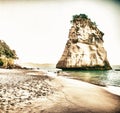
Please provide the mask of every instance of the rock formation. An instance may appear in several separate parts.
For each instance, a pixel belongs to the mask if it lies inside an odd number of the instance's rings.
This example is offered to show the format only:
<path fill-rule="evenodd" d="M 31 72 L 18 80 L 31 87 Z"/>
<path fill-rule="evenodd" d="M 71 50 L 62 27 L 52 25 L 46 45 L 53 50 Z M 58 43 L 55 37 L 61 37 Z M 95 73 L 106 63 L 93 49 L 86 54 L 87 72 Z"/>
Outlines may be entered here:
<path fill-rule="evenodd" d="M 79 14 L 81 15 L 75 15 L 73 16 L 73 20 L 71 21 L 72 25 L 70 31 L 69 29 L 69 34 L 68 38 L 69 38 L 66 44 L 63 54 L 61 58 L 58 62 L 56 66 L 57 68 L 66 69 L 81 69 L 85 70 L 89 69 L 101 70 L 107 70 L 111 69 L 111 67 L 107 59 L 107 54 L 103 46 L 103 37 L 104 33 L 98 29 L 96 23 L 91 21 L 92 20 L 88 18 L 87 15 L 83 14 Z"/>

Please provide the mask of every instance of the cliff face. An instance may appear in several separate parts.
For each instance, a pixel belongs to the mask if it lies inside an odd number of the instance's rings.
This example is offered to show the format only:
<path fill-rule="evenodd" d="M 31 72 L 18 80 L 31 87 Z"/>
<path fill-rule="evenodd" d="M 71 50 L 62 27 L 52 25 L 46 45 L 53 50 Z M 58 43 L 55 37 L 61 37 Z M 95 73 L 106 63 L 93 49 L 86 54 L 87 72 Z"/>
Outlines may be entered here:
<path fill-rule="evenodd" d="M 69 38 L 66 44 L 63 54 L 61 58 L 58 62 L 56 66 L 57 68 L 66 69 L 94 69 L 103 70 L 107 70 L 111 69 L 111 67 L 107 59 L 107 54 L 103 46 L 103 37 L 104 33 L 100 31 L 97 27 L 96 23 L 91 21 L 85 14 L 79 14 L 81 15 L 77 15 L 73 16 L 72 25 L 70 30 L 69 31 Z"/>

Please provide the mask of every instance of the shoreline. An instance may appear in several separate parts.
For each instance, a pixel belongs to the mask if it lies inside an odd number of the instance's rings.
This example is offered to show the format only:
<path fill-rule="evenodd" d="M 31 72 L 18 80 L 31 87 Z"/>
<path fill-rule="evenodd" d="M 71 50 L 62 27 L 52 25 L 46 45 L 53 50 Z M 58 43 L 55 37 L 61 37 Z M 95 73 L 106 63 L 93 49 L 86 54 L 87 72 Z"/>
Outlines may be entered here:
<path fill-rule="evenodd" d="M 71 76 L 70 77 L 68 73 L 64 72 L 61 73 L 63 74 L 59 74 L 59 72 L 57 75 L 57 71 L 61 71 L 59 70 L 55 71 L 55 72 L 51 72 L 48 70 L 46 70 L 38 68 L 39 69 L 35 68 L 28 68 L 22 67 L 24 68 L 16 69 L 6 69 L 0 68 L 0 75 L 2 71 L 2 73 L 10 73 L 11 71 L 15 71 L 15 73 L 19 73 L 21 70 L 22 72 L 21 73 L 23 73 L 27 71 L 33 71 L 33 73 L 27 73 L 27 75 L 30 75 L 36 72 L 36 73 L 40 72 L 40 74 L 46 75 L 52 77 L 58 76 L 67 77 L 69 79 L 77 80 L 80 81 L 85 82 L 91 84 L 93 84 L 85 81 L 82 81 L 82 80 L 76 77 Z M 120 87 L 114 86 L 107 86 L 103 85 L 95 84 L 94 85 L 98 86 L 111 93 L 116 95 L 120 96 Z"/>
<path fill-rule="evenodd" d="M 4 94 L 2 92 L 2 98 L 0 99 L 5 100 L 1 102 L 1 105 L 5 108 L 3 109 L 0 108 L 2 113 L 6 112 L 4 111 L 9 111 L 9 113 L 17 113 L 15 112 L 24 113 L 30 113 L 28 112 L 35 113 L 50 113 L 48 112 L 55 113 L 68 113 L 66 112 L 73 113 L 85 113 L 89 112 L 94 113 L 115 113 L 120 112 L 120 107 L 119 109 L 120 103 L 120 96 L 111 93 L 104 89 L 100 86 L 95 85 L 85 82 L 78 80 L 73 79 L 62 76 L 57 76 L 57 73 L 50 72 L 46 72 L 35 70 L 15 69 L 0 69 L 0 77 L 4 78 L 1 82 L 5 83 L 2 85 L 4 86 L 3 90 L 6 87 L 6 92 L 8 93 Z M 46 91 L 40 94 L 47 94 L 42 96 L 35 95 L 40 91 L 42 91 L 38 89 L 42 86 L 45 90 Z M 11 92 L 14 89 L 16 95 L 19 91 L 19 96 L 22 100 L 21 102 L 15 97 L 17 96 L 12 95 Z M 9 85 L 12 82 L 16 84 L 17 85 L 9 86 Z M 14 103 L 11 105 L 9 105 L 9 101 Z M 31 89 L 32 87 L 32 89 L 31 93 L 27 92 Z M 3 99 L 7 99 L 8 97 L 8 101 Z M 9 84 L 6 86 L 4 84 Z M 18 100 L 13 100 L 16 98 Z M 46 86 L 47 84 L 47 87 L 43 87 Z M 28 97 L 30 96 L 31 98 Z"/>
<path fill-rule="evenodd" d="M 8 73 L 12 71 L 15 71 L 15 73 L 19 73 L 21 70 L 22 72 L 21 73 L 23 73 L 27 71 L 33 71 L 33 73 L 27 73 L 27 75 L 30 75 L 36 72 L 36 73 L 40 72 L 40 74 L 46 75 L 52 77 L 58 76 L 67 77 L 69 79 L 77 80 L 80 81 L 85 82 L 91 84 L 93 83 L 91 83 L 84 81 L 83 81 L 77 77 L 74 77 L 65 72 L 61 72 L 63 73 L 61 74 L 58 73 L 57 75 L 57 71 L 61 71 L 59 70 L 55 71 L 55 72 L 51 72 L 48 70 L 46 70 L 38 68 L 39 69 L 35 68 L 28 68 L 22 67 L 24 68 L 16 69 L 6 69 L 0 68 L 0 75 L 2 71 L 2 73 Z M 111 93 L 116 95 L 120 96 L 120 87 L 114 86 L 108 86 L 96 84 L 94 84 L 94 85 L 98 86 Z"/>
<path fill-rule="evenodd" d="M 81 80 L 80 78 L 76 76 L 71 76 L 73 75 L 66 73 L 68 72 L 61 72 L 63 73 L 58 73 L 58 76 L 63 76 L 71 79 L 80 81 L 84 82 L 98 86 L 111 93 L 116 95 L 120 96 L 120 87 L 116 86 L 112 86 L 108 85 L 100 84 L 93 83 Z"/>
<path fill-rule="evenodd" d="M 116 95 L 120 96 L 120 87 L 112 86 L 105 86 L 107 87 L 102 87 L 102 88 L 111 93 L 115 95 Z"/>

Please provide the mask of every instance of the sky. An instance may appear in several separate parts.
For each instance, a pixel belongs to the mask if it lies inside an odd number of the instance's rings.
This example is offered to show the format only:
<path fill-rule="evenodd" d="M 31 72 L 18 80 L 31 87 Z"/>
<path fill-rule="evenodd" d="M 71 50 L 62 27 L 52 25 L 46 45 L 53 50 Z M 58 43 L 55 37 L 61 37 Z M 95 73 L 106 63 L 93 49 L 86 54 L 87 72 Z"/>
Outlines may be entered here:
<path fill-rule="evenodd" d="M 66 43 L 68 39 L 68 35 L 70 27 L 71 27 L 70 20 L 71 20 L 73 15 L 83 13 L 87 14 L 89 18 L 93 21 L 95 21 L 98 26 L 99 29 L 105 34 L 103 38 L 104 40 L 104 46 L 107 52 L 107 56 L 110 63 L 111 64 L 120 64 L 120 51 L 119 53 L 120 45 L 120 21 L 119 23 L 120 17 L 120 4 L 119 0 L 13 0 L 15 1 L 9 0 L 0 0 L 0 40 L 4 40 L 11 48 L 12 49 L 16 50 L 20 62 L 24 62 L 45 63 L 57 63 L 61 56 L 63 52 Z"/>

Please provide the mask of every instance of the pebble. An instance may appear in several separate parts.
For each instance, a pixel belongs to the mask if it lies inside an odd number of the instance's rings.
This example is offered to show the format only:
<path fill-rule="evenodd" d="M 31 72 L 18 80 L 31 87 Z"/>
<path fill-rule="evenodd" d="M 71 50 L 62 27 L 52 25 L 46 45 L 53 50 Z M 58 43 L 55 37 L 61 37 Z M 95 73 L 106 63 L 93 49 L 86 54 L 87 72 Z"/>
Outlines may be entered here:
<path fill-rule="evenodd" d="M 9 76 L 4 74 L 5 75 L 0 75 L 0 109 L 5 110 L 6 113 L 14 107 L 17 107 L 24 104 L 29 104 L 30 106 L 31 102 L 30 101 L 34 99 L 37 99 L 43 97 L 48 96 L 54 93 L 54 88 L 50 83 L 49 85 L 49 81 L 52 80 L 48 78 L 50 77 L 41 76 L 37 77 L 38 76 L 33 77 L 35 76 L 26 75 L 28 76 L 24 75 L 23 77 L 22 73 L 19 73 L 18 75 L 14 73 L 15 74 L 10 73 L 12 74 L 9 74 Z"/>

